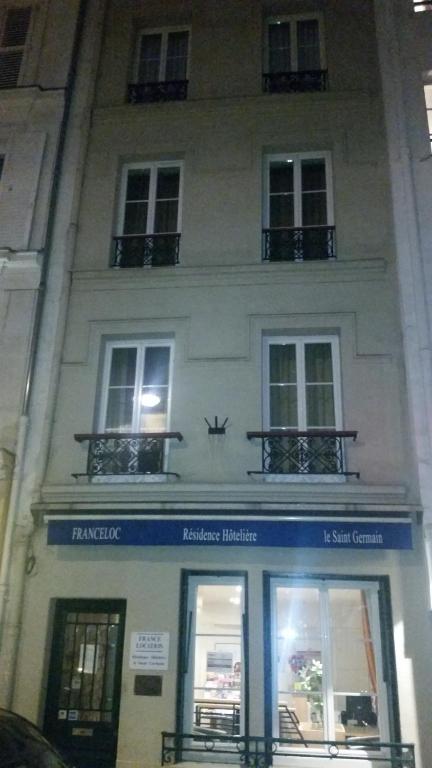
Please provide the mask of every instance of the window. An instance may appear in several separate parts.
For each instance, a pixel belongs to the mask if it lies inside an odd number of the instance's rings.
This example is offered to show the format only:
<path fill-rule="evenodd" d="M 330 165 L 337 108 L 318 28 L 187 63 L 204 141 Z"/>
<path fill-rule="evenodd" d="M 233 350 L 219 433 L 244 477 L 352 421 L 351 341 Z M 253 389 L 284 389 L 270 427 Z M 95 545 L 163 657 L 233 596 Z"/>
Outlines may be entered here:
<path fill-rule="evenodd" d="M 158 432 L 166 430 L 168 421 L 171 342 L 150 341 L 132 342 L 108 342 L 107 347 L 104 374 L 104 389 L 101 407 L 100 432 L 138 433 L 143 432 Z"/>
<path fill-rule="evenodd" d="M 267 157 L 265 165 L 264 236 L 264 259 L 272 261 L 299 261 L 335 258 L 335 253 L 330 162 L 330 153 L 314 154 L 308 153 L 300 155 L 276 155 Z"/>
<path fill-rule="evenodd" d="M 115 238 L 115 250 L 113 267 L 162 266 L 172 265 L 178 262 L 180 231 L 182 165 L 178 162 L 165 161 L 157 163 L 128 165 L 123 169 L 121 191 L 121 206 L 119 218 L 119 236 Z"/>
<path fill-rule="evenodd" d="M 424 90 L 426 110 L 428 127 L 429 135 L 429 139 L 431 146 L 432 150 L 432 84 L 424 84 Z"/>
<path fill-rule="evenodd" d="M 20 73 L 31 16 L 31 7 L 27 6 L 25 7 L 17 7 L 5 9 L 1 15 L 0 42 L 0 88 L 14 87 L 18 85 Z"/>
<path fill-rule="evenodd" d="M 295 17 L 269 20 L 267 26 L 266 59 L 264 81 L 264 89 L 271 93 L 291 92 L 324 91 L 327 86 L 327 74 L 324 64 L 324 48 L 322 30 L 322 26 L 318 17 Z"/>
<path fill-rule="evenodd" d="M 432 11 L 432 0 L 413 0 L 413 4 L 414 12 Z"/>
<path fill-rule="evenodd" d="M 267 394 L 265 404 L 265 421 L 269 429 L 296 429 L 300 430 L 341 429 L 341 418 L 338 353 L 338 340 L 333 337 L 306 337 L 302 339 L 292 339 L 283 337 L 265 339 Z"/>
<path fill-rule="evenodd" d="M 284 749 L 306 748 L 308 739 L 346 741 L 346 748 L 367 749 L 364 744 L 388 740 L 387 692 L 382 667 L 378 583 L 373 581 L 348 581 L 327 579 L 289 578 L 270 577 L 271 622 L 266 631 L 271 634 L 272 702 L 273 737 L 292 738 L 301 743 L 294 745 L 287 745 Z M 292 720 L 296 722 L 297 734 L 293 735 Z M 317 749 L 317 745 L 309 744 L 309 748 Z"/>
<path fill-rule="evenodd" d="M 301 338 L 271 337 L 264 340 L 264 420 L 263 473 L 275 475 L 315 475 L 342 476 L 346 474 L 344 462 L 343 437 L 352 433 L 341 433 L 342 422 L 338 341 L 336 337 L 313 336 Z"/>
<path fill-rule="evenodd" d="M 145 102 L 175 100 L 184 100 L 187 95 L 189 47 L 189 30 L 185 28 L 144 31 L 139 37 L 135 70 L 135 83 L 129 87 L 129 99 L 133 102 Z"/>
<path fill-rule="evenodd" d="M 182 701 L 184 709 L 181 713 L 182 731 L 188 734 L 209 734 L 215 739 L 245 734 L 245 677 L 247 669 L 245 642 L 245 600 L 245 574 L 203 574 L 186 576 L 187 604 L 183 604 L 183 618 L 184 626 L 181 631 L 182 638 L 187 638 L 183 651 Z M 222 741 L 222 748 L 230 750 L 236 746 Z"/>
<path fill-rule="evenodd" d="M 172 352 L 172 344 L 168 341 L 146 341 L 107 342 L 104 372 L 99 422 L 99 434 L 81 437 L 90 441 L 87 474 L 91 476 L 106 475 L 165 475 L 166 439 L 172 435 L 166 432 L 169 418 L 170 392 L 170 372 Z"/>

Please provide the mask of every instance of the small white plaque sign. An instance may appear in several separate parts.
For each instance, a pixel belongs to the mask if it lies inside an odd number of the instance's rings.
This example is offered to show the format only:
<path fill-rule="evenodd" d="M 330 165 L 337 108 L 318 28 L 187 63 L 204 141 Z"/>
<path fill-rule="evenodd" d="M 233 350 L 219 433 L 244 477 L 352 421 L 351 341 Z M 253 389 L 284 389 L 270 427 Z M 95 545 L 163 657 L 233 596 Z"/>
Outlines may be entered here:
<path fill-rule="evenodd" d="M 131 632 L 130 659 L 130 668 L 144 670 L 158 670 L 162 671 L 168 669 L 169 647 L 169 632 Z"/>

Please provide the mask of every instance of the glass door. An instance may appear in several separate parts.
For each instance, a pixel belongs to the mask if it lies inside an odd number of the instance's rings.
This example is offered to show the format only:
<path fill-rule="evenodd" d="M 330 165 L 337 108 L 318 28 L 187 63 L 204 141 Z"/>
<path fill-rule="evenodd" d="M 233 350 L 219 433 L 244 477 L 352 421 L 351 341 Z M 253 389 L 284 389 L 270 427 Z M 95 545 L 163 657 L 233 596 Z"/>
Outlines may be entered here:
<path fill-rule="evenodd" d="M 382 671 L 378 601 L 378 584 L 371 582 L 359 582 L 274 579 L 272 590 L 272 661 L 273 687 L 273 736 L 294 741 L 285 748 L 320 748 L 319 744 L 310 743 L 331 740 L 340 741 L 349 749 L 362 747 L 366 750 L 378 742 L 388 740 L 388 727 L 387 699 Z"/>
<path fill-rule="evenodd" d="M 184 688 L 183 732 L 208 735 L 214 738 L 240 735 L 244 733 L 245 727 L 244 696 L 244 578 L 231 576 L 191 576 L 188 585 L 186 658 Z"/>

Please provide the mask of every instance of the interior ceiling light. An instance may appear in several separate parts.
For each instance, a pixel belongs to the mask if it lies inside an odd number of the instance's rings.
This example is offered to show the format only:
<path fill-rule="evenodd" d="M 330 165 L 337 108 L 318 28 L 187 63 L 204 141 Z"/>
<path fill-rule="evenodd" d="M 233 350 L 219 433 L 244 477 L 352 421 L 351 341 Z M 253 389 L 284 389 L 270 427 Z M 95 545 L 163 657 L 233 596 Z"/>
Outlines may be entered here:
<path fill-rule="evenodd" d="M 140 399 L 141 405 L 145 407 L 149 407 L 151 408 L 157 406 L 161 401 L 161 397 L 153 393 L 142 393 Z"/>

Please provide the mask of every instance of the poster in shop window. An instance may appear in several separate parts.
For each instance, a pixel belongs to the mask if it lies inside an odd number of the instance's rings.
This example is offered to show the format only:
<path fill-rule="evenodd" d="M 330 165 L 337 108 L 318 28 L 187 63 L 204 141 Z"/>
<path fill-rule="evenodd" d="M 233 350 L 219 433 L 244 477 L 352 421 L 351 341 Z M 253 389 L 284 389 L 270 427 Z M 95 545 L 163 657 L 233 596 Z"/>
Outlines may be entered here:
<path fill-rule="evenodd" d="M 144 631 L 131 633 L 130 656 L 130 661 L 129 665 L 131 669 L 150 670 L 156 670 L 163 671 L 168 669 L 169 647 L 169 632 L 150 632 Z"/>

